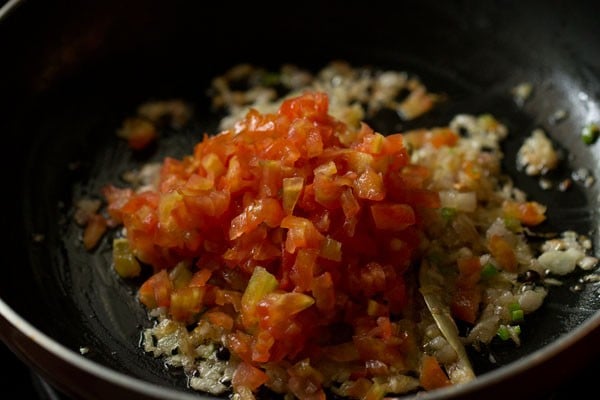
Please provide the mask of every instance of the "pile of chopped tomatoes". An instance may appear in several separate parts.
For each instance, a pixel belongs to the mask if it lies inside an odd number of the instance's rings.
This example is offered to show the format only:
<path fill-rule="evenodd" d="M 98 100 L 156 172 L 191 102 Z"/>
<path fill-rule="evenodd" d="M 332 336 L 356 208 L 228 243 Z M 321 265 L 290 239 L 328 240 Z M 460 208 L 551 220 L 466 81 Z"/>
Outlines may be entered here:
<path fill-rule="evenodd" d="M 139 299 L 148 308 L 164 307 L 171 318 L 188 323 L 204 318 L 225 331 L 225 346 L 239 363 L 233 378 L 234 390 L 241 392 L 269 385 L 268 365 L 286 365 L 288 390 L 299 398 L 324 399 L 323 375 L 316 367 L 321 359 L 355 366 L 351 375 L 357 384 L 348 391 L 355 398 L 380 398 L 384 396 L 371 378 L 393 372 L 400 373 L 415 369 L 416 341 L 399 321 L 409 301 L 406 273 L 420 251 L 424 210 L 441 207 L 438 193 L 424 189 L 430 173 L 426 167 L 410 164 L 402 134 L 380 135 L 364 123 L 360 129 L 352 129 L 328 114 L 328 97 L 325 93 L 309 92 L 284 101 L 276 113 L 262 114 L 253 109 L 229 131 L 206 137 L 194 147 L 193 154 L 181 159 L 165 158 L 157 189 L 140 192 L 108 185 L 104 190 L 111 219 L 125 226 L 130 249 L 137 260 L 153 267 L 154 273 L 139 289 Z"/>

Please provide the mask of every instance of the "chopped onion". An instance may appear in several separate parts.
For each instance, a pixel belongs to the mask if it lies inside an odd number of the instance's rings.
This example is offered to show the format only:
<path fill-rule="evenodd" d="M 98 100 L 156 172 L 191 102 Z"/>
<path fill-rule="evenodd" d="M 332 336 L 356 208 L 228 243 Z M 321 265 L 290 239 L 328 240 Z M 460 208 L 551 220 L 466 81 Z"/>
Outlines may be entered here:
<path fill-rule="evenodd" d="M 477 204 L 477 197 L 475 192 L 468 192 L 446 191 L 441 191 L 439 194 L 442 207 L 452 208 L 456 209 L 460 211 L 468 212 L 472 212 L 476 210 Z"/>
<path fill-rule="evenodd" d="M 585 254 L 579 250 L 570 248 L 564 251 L 551 250 L 544 253 L 538 257 L 538 262 L 552 273 L 558 275 L 565 275 L 574 271 L 578 262 L 584 258 Z"/>

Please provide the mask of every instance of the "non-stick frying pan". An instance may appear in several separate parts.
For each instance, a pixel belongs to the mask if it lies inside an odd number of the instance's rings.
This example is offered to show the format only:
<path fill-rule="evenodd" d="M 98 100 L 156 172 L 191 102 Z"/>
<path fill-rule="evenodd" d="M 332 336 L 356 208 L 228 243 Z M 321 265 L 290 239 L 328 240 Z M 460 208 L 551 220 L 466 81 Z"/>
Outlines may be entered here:
<path fill-rule="evenodd" d="M 450 100 L 415 123 L 422 125 L 446 124 L 456 112 L 490 112 L 506 123 L 512 135 L 506 140 L 504 165 L 515 181 L 531 198 L 549 206 L 549 219 L 539 229 L 550 233 L 570 229 L 589 234 L 597 257 L 600 253 L 599 182 L 587 187 L 576 180 L 568 191 L 542 190 L 537 181 L 515 169 L 515 154 L 524 137 L 537 127 L 543 127 L 562 150 L 561 167 L 548 177 L 556 183 L 570 177 L 572 171 L 583 167 L 600 180 L 600 142 L 585 146 L 579 135 L 586 122 L 600 121 L 600 10 L 595 2 L 549 1 L 468 1 L 327 2 L 309 1 L 266 4 L 260 2 L 108 1 L 97 2 L 11 1 L 2 11 L 0 22 L 0 130 L 3 138 L 4 260 L 0 281 L 0 337 L 23 361 L 60 390 L 76 398 L 133 398 L 190 399 L 202 396 L 185 388 L 185 376 L 166 370 L 160 361 L 145 355 L 138 344 L 140 328 L 149 323 L 135 296 L 136 282 L 119 279 L 110 268 L 110 249 L 106 240 L 92 253 L 85 252 L 80 245 L 80 231 L 69 216 L 76 198 L 96 193 L 103 184 L 117 180 L 124 169 L 168 155 L 184 156 L 204 132 L 217 132 L 217 116 L 210 112 L 206 90 L 212 77 L 240 61 L 271 67 L 290 62 L 314 70 L 333 60 L 416 72 L 432 91 L 445 93 Z M 577 274 L 552 290 L 544 306 L 528 319 L 521 347 L 502 346 L 472 357 L 481 378 L 472 383 L 423 395 L 420 399 L 528 397 L 545 394 L 600 355 L 600 287 L 598 283 L 577 284 L 581 274 Z M 180 131 L 164 129 L 158 146 L 135 158 L 114 133 L 120 124 L 142 101 L 178 97 L 194 104 L 195 123 Z M 514 102 L 509 90 L 522 82 L 533 83 L 533 95 L 522 107 Z M 372 123 L 383 132 L 411 127 L 386 114 Z M 567 118 L 556 125 L 548 119 L 558 110 L 567 111 Z"/>

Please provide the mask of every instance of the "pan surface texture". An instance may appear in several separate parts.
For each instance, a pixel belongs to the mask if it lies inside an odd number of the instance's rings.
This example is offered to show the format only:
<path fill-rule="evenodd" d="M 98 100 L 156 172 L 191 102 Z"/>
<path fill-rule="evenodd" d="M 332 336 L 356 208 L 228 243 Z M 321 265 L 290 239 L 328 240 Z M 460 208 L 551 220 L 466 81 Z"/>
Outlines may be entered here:
<path fill-rule="evenodd" d="M 145 162 L 186 155 L 205 132 L 217 133 L 218 116 L 212 113 L 206 92 L 212 78 L 240 61 L 274 68 L 289 62 L 315 71 L 332 60 L 415 72 L 432 92 L 443 92 L 450 99 L 414 123 L 419 126 L 445 125 L 455 113 L 492 113 L 506 124 L 511 134 L 505 141 L 503 166 L 530 198 L 548 206 L 548 219 L 539 229 L 545 232 L 572 230 L 590 235 L 596 257 L 600 257 L 600 141 L 587 146 L 579 135 L 585 124 L 600 120 L 600 9 L 596 2 L 548 1 L 505 1 L 293 2 L 281 10 L 262 3 L 123 1 L 100 2 L 35 1 L 9 2 L 0 19 L 0 48 L 4 53 L 0 69 L 0 125 L 7 157 L 3 158 L 5 209 L 2 217 L 9 237 L 3 243 L 7 255 L 0 284 L 0 339 L 37 373 L 72 398 L 195 399 L 207 397 L 186 388 L 186 376 L 166 369 L 161 360 L 147 356 L 139 345 L 141 328 L 151 323 L 134 295 L 140 282 L 122 280 L 112 271 L 110 240 L 106 236 L 94 252 L 86 252 L 80 244 L 81 229 L 71 220 L 75 199 L 97 195 L 104 184 L 120 180 L 122 172 Z M 420 399 L 535 397 L 544 395 L 600 356 L 600 283 L 581 283 L 579 271 L 551 290 L 544 306 L 528 318 L 521 345 L 495 348 L 490 353 L 472 355 L 479 378 L 471 383 L 419 395 Z M 194 106 L 194 123 L 182 129 L 164 129 L 158 145 L 136 157 L 115 134 L 122 121 L 146 100 L 180 97 Z M 516 154 L 525 137 L 538 127 L 545 129 L 564 154 L 560 167 L 548 176 L 555 183 L 572 178 L 570 190 L 542 190 L 537 180 L 516 169 Z M 412 128 L 389 115 L 372 123 L 381 133 Z M 515 103 L 510 90 L 525 81 L 535 88 L 525 105 Z M 572 171 L 586 169 L 597 181 L 587 186 L 572 177 Z M 567 118 L 556 124 L 550 120 L 557 110 L 565 110 Z"/>

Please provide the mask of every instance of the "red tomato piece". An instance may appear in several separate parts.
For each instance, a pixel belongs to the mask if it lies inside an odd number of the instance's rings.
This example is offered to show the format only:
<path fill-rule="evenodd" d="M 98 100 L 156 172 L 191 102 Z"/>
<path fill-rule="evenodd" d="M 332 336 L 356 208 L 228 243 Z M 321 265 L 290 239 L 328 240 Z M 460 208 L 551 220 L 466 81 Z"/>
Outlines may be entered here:
<path fill-rule="evenodd" d="M 451 385 L 451 382 L 439 363 L 434 356 L 425 355 L 422 360 L 421 364 L 420 381 L 420 385 L 426 390 L 433 390 Z"/>
<path fill-rule="evenodd" d="M 370 208 L 372 217 L 377 228 L 384 230 L 400 231 L 416 223 L 416 217 L 413 208 L 405 204 L 383 203 L 377 203 L 370 206 Z"/>

